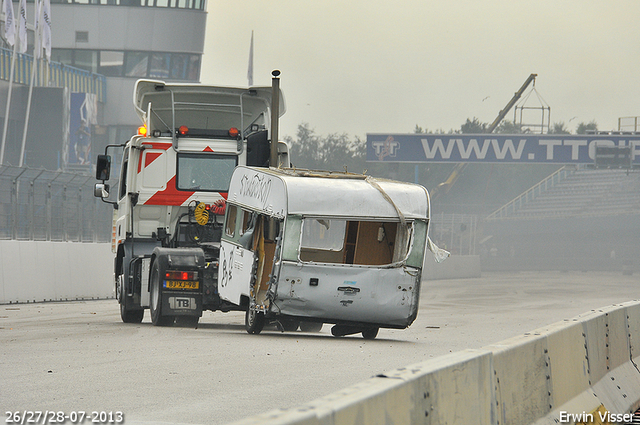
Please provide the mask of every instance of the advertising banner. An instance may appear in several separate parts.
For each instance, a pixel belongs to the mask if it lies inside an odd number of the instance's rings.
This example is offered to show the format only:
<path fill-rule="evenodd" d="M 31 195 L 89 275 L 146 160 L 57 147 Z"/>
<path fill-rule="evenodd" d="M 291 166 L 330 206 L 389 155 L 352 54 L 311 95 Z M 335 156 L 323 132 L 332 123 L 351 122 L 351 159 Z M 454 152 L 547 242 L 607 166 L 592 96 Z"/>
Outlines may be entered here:
<path fill-rule="evenodd" d="M 95 95 L 88 93 L 71 93 L 69 123 L 69 142 L 66 157 L 66 162 L 68 166 L 90 166 L 91 162 L 92 130 L 94 125 L 97 124 L 97 104 Z"/>
<path fill-rule="evenodd" d="M 625 148 L 633 166 L 640 166 L 640 135 L 541 135 L 519 134 L 514 135 L 492 134 L 379 134 L 367 134 L 367 162 L 443 162 L 508 163 L 543 163 L 574 164 L 595 163 L 596 147 L 612 147 Z"/>

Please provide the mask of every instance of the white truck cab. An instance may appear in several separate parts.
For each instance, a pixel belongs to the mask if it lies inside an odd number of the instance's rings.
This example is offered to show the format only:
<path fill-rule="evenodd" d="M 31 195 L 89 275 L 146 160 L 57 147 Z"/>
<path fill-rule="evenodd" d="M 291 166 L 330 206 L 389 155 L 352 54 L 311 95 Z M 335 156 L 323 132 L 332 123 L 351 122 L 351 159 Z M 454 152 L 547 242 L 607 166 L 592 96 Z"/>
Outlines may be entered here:
<path fill-rule="evenodd" d="M 235 168 L 240 165 L 267 166 L 289 166 L 287 145 L 281 142 L 276 143 L 278 164 L 270 164 L 272 114 L 282 115 L 285 110 L 280 87 L 255 87 L 243 88 L 180 84 L 151 80 L 138 80 L 133 95 L 134 108 L 142 123 L 138 133 L 123 145 L 109 146 L 98 159 L 96 177 L 101 183 L 96 184 L 95 195 L 113 204 L 117 211 L 114 219 L 115 287 L 123 322 L 141 322 L 146 308 L 151 308 L 152 322 L 157 325 L 168 324 L 179 321 L 194 325 L 204 309 L 225 311 L 245 308 L 220 300 L 217 289 L 217 270 L 222 222 L 230 179 Z M 111 158 L 106 152 L 113 147 L 123 149 L 118 191 L 110 197 L 108 184 Z M 277 94 L 277 111 L 272 111 L 273 93 Z"/>

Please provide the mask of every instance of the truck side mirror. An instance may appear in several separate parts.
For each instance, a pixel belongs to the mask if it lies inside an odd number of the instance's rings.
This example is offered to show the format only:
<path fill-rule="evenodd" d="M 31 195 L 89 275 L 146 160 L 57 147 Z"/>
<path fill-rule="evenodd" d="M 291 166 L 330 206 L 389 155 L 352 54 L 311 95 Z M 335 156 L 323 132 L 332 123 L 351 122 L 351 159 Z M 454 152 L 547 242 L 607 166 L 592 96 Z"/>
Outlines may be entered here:
<path fill-rule="evenodd" d="M 110 155 L 101 155 L 103 154 L 97 156 L 96 173 L 96 179 L 104 181 L 109 179 L 110 175 L 111 159 Z M 108 187 L 107 190 L 108 192 Z"/>
<path fill-rule="evenodd" d="M 96 183 L 94 187 L 94 196 L 97 197 L 104 199 L 109 197 L 109 193 L 110 187 L 108 184 L 102 183 Z"/>

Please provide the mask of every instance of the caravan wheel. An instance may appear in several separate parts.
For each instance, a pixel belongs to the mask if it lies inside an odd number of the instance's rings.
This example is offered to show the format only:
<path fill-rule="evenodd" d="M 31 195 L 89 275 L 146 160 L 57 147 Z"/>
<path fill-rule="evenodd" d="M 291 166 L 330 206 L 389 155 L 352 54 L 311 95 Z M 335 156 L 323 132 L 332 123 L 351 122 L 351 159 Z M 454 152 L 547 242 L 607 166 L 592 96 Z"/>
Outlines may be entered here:
<path fill-rule="evenodd" d="M 362 335 L 364 339 L 368 339 L 370 340 L 375 339 L 378 333 L 379 329 L 380 328 L 374 327 L 376 328 L 369 328 L 362 331 Z"/>
<path fill-rule="evenodd" d="M 264 313 L 255 311 L 248 307 L 245 316 L 245 325 L 246 331 L 250 334 L 259 334 L 262 330 L 265 324 L 265 320 Z"/>

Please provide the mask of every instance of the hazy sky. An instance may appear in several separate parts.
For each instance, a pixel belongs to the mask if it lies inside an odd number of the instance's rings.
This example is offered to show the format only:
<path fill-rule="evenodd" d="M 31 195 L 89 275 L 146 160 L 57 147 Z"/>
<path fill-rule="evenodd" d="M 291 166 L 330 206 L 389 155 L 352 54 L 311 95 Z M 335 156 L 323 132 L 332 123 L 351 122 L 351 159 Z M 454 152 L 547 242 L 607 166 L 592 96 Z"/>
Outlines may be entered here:
<path fill-rule="evenodd" d="M 271 85 L 271 70 L 280 69 L 287 110 L 281 121 L 280 134 L 294 136 L 299 123 L 306 122 L 319 134 L 340 133 L 363 137 L 372 132 L 411 133 L 417 124 L 430 130 L 459 128 L 469 118 L 477 117 L 481 122 L 492 122 L 531 73 L 538 74 L 535 88 L 551 108 L 551 122 L 564 122 L 573 133 L 579 122 L 597 121 L 600 130 L 617 130 L 618 117 L 640 116 L 640 1 L 544 0 L 402 0 L 396 1 L 370 0 L 208 0 L 208 20 L 201 79 L 203 83 L 246 86 L 251 31 L 254 30 L 254 84 Z M 533 94 L 525 106 L 541 106 Z M 506 117 L 513 120 L 513 110 Z"/>

